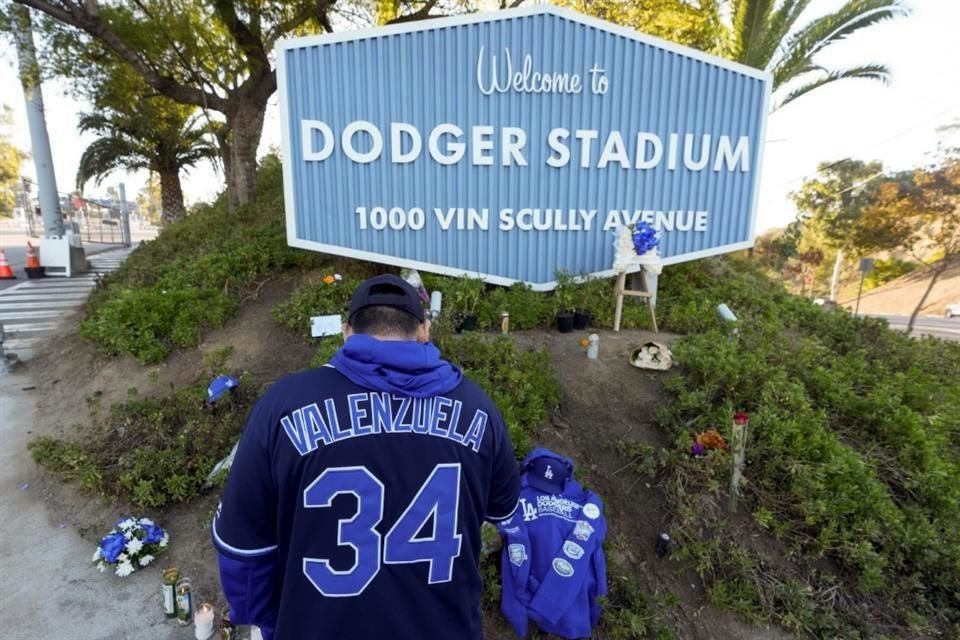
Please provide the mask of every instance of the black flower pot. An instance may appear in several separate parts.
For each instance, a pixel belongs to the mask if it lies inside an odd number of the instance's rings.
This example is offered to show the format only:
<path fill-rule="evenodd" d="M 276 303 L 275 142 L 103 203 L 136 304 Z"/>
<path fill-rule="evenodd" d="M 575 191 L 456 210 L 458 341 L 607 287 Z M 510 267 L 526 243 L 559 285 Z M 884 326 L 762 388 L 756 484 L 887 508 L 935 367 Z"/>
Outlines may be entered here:
<path fill-rule="evenodd" d="M 463 317 L 458 328 L 459 331 L 472 331 L 476 330 L 477 324 L 477 315 L 471 314 Z"/>
<path fill-rule="evenodd" d="M 556 319 L 557 328 L 560 333 L 571 333 L 574 329 L 574 314 L 568 312 L 557 314 Z"/>
<path fill-rule="evenodd" d="M 585 330 L 589 326 L 591 319 L 591 312 L 584 310 L 576 310 L 573 316 L 573 326 L 574 330 Z"/>

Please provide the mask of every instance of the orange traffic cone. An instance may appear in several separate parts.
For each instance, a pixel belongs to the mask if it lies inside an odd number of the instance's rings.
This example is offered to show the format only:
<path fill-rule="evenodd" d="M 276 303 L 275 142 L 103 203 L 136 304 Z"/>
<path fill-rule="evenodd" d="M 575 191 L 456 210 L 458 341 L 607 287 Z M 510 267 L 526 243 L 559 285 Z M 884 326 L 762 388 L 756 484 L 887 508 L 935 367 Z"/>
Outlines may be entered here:
<path fill-rule="evenodd" d="M 16 276 L 9 264 L 6 257 L 4 249 L 0 249 L 0 279 L 15 279 Z"/>
<path fill-rule="evenodd" d="M 26 269 L 37 269 L 41 266 L 38 258 L 30 242 L 28 242 L 27 254 L 26 259 Z"/>

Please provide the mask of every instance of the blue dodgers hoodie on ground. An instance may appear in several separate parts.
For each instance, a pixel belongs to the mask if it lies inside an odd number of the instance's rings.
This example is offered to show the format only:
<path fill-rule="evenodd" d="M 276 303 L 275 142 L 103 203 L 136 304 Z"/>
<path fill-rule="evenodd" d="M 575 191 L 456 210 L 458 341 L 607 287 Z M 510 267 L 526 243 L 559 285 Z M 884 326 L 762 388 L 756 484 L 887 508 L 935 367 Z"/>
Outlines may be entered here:
<path fill-rule="evenodd" d="M 541 630 L 566 638 L 589 638 L 601 615 L 597 599 L 607 592 L 605 558 L 602 545 L 607 529 L 602 502 L 596 494 L 582 488 L 572 477 L 573 465 L 569 459 L 543 448 L 537 448 L 524 460 L 519 507 L 513 517 L 499 524 L 498 528 L 504 539 L 502 562 L 502 611 L 520 637 L 527 635 L 528 620 L 533 620 Z M 542 474 L 559 486 L 555 492 L 531 485 L 534 474 Z"/>
<path fill-rule="evenodd" d="M 328 366 L 287 377 L 272 386 L 256 404 L 248 420 L 213 525 L 213 541 L 219 552 L 222 583 L 235 623 L 260 625 L 266 637 L 281 640 L 399 638 L 412 640 L 434 638 L 481 639 L 479 552 L 481 521 L 508 518 L 517 506 L 519 475 L 504 422 L 489 398 L 442 357 L 436 347 L 412 342 L 382 342 L 361 334 L 350 337 Z"/>

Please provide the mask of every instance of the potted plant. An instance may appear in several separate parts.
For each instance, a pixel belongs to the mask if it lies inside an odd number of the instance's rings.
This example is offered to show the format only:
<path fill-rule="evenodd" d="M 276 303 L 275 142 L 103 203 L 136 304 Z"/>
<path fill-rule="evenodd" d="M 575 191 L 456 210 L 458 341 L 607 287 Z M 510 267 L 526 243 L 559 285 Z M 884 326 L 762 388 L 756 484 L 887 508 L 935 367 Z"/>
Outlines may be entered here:
<path fill-rule="evenodd" d="M 574 331 L 574 278 L 565 272 L 559 272 L 557 275 L 557 286 L 554 291 L 553 297 L 557 328 L 560 333 L 568 333 Z"/>
<path fill-rule="evenodd" d="M 457 331 L 474 331 L 477 326 L 477 319 L 476 310 L 485 286 L 483 280 L 472 278 L 464 277 L 457 281 L 452 293 L 453 305 L 458 315 L 459 321 Z"/>
<path fill-rule="evenodd" d="M 591 312 L 582 308 L 578 308 L 574 310 L 573 321 L 573 328 L 578 331 L 587 329 L 590 323 L 592 316 Z"/>

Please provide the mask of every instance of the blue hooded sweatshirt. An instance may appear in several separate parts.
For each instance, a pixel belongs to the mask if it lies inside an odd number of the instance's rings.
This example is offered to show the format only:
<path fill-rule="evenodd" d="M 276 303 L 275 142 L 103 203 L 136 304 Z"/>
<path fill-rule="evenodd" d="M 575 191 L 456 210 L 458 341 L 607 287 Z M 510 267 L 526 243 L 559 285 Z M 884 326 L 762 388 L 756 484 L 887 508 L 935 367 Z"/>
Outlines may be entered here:
<path fill-rule="evenodd" d="M 220 559 L 221 581 L 236 624 L 258 624 L 267 640 L 358 639 L 389 637 L 412 639 L 437 637 L 470 640 L 481 638 L 479 554 L 482 520 L 498 521 L 513 515 L 519 494 L 519 473 L 503 419 L 487 396 L 428 343 L 380 341 L 365 335 L 353 335 L 327 366 L 290 376 L 274 384 L 255 405 L 245 427 L 211 532 Z"/>
<path fill-rule="evenodd" d="M 529 620 L 533 621 L 545 632 L 569 639 L 590 637 L 599 620 L 600 608 L 597 598 L 607 592 L 605 558 L 602 545 L 607 529 L 602 502 L 596 494 L 584 489 L 573 479 L 573 461 L 547 449 L 537 448 L 524 459 L 520 503 L 514 516 L 498 525 L 504 544 L 502 558 L 502 591 L 501 610 L 520 637 L 526 636 Z"/>

